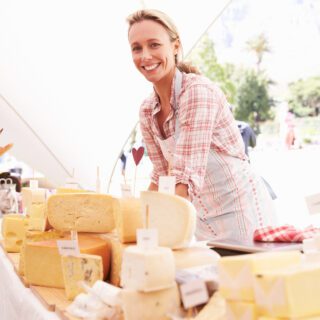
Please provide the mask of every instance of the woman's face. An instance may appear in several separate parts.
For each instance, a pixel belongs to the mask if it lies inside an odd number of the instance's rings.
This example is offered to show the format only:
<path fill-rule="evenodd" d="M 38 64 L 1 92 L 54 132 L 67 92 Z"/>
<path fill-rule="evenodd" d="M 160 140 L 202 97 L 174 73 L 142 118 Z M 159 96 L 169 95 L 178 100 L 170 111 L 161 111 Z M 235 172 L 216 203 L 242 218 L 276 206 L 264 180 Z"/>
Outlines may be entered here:
<path fill-rule="evenodd" d="M 137 68 L 145 77 L 149 81 L 155 84 L 157 83 L 173 72 L 175 68 L 175 56 L 178 52 L 179 44 L 178 40 L 171 42 L 168 34 L 165 28 L 159 23 L 149 20 L 144 20 L 133 25 L 129 31 L 129 35 L 128 36 L 134 64 Z"/>

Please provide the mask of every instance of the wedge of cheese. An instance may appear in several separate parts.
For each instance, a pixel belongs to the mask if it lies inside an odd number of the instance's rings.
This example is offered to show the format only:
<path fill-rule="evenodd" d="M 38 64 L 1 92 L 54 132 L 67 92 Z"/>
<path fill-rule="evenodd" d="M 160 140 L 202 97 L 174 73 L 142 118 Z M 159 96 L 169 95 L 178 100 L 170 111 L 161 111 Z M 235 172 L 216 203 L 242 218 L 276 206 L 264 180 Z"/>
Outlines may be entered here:
<path fill-rule="evenodd" d="M 77 295 L 85 291 L 83 287 L 80 284 L 81 281 L 85 282 L 89 287 L 92 287 L 96 281 L 103 279 L 103 267 L 102 260 L 101 256 L 91 255 L 85 254 L 81 254 L 78 256 L 62 256 L 61 259 L 62 266 L 62 270 L 64 281 L 66 295 L 69 300 L 73 300 Z"/>
<path fill-rule="evenodd" d="M 30 205 L 29 210 L 29 221 L 28 230 L 41 231 L 45 231 L 50 229 L 51 227 L 48 221 L 47 216 L 46 203 L 34 203 Z"/>
<path fill-rule="evenodd" d="M 114 224 L 113 211 L 113 199 L 110 195 L 89 193 L 72 193 L 56 194 L 48 198 L 47 210 L 49 222 L 52 227 L 57 230 L 75 230 L 79 232 L 109 232 L 113 230 L 115 226 Z"/>
<path fill-rule="evenodd" d="M 149 227 L 158 229 L 159 245 L 176 249 L 187 247 L 189 246 L 195 231 L 196 223 L 196 210 L 191 202 L 179 196 L 152 191 L 143 191 L 140 196 L 141 200 L 142 215 L 144 220 L 144 227 L 148 226 Z M 149 209 L 148 223 L 146 223 L 146 217 L 147 205 Z"/>
<path fill-rule="evenodd" d="M 266 270 L 275 270 L 283 267 L 287 267 L 300 264 L 302 260 L 302 254 L 298 251 L 278 251 L 274 252 L 269 252 L 223 257 L 218 261 L 219 287 L 220 293 L 227 299 L 233 300 L 254 301 L 253 281 L 255 273 L 260 273 Z"/>
<path fill-rule="evenodd" d="M 121 273 L 121 286 L 124 288 L 136 290 L 145 292 L 161 290 L 162 289 L 172 287 L 175 283 L 175 266 L 173 254 L 171 249 L 164 247 L 158 247 L 147 249 L 141 248 L 138 246 L 130 246 L 124 250 Z"/>
<path fill-rule="evenodd" d="M 180 304 L 180 300 L 179 291 L 176 285 L 171 288 L 152 292 L 145 293 L 127 289 L 123 289 L 122 293 L 122 297 L 124 316 L 126 320 L 167 320 L 172 319 L 169 315 L 170 313 L 175 314 L 179 314 Z"/>
<path fill-rule="evenodd" d="M 43 188 L 38 188 L 34 189 L 26 187 L 23 187 L 21 191 L 23 208 L 24 208 L 27 214 L 29 214 L 29 211 L 32 204 L 41 203 L 45 203 L 46 201 L 46 196 L 47 190 Z"/>
<path fill-rule="evenodd" d="M 7 252 L 15 253 L 20 252 L 21 248 L 28 226 L 28 221 L 29 219 L 24 216 L 20 214 L 8 214 L 4 215 L 2 223 L 2 234 L 4 241 L 4 247 Z"/>
<path fill-rule="evenodd" d="M 119 240 L 123 243 L 132 243 L 136 242 L 136 230 L 143 227 L 143 224 L 141 210 L 141 204 L 140 199 L 134 198 L 124 198 L 120 199 L 115 199 L 114 206 L 114 216 L 116 228 Z"/>
<path fill-rule="evenodd" d="M 320 308 L 318 292 L 320 292 L 320 264 L 300 264 L 302 265 L 293 266 L 276 270 L 265 270 L 255 276 L 254 283 L 254 288 L 255 300 L 259 313 L 266 316 L 272 316 L 290 318 L 311 317 L 315 315 L 320 315 Z"/>
<path fill-rule="evenodd" d="M 64 237 L 64 233 L 62 232 L 51 229 L 52 230 L 46 231 L 26 231 L 21 248 L 20 252 L 19 267 L 19 274 L 21 275 L 25 275 L 25 250 L 26 244 L 27 242 L 31 242 L 42 241 L 52 239 L 60 239 Z"/>
<path fill-rule="evenodd" d="M 217 265 L 219 258 L 220 260 L 220 255 L 212 249 L 204 247 L 197 247 L 193 246 L 195 247 L 190 247 L 182 249 L 174 250 L 173 251 L 175 262 L 176 269 L 183 269 L 207 265 Z"/>
<path fill-rule="evenodd" d="M 49 241 L 33 242 L 27 242 L 25 250 L 25 274 L 27 282 L 34 285 L 46 286 L 50 287 L 63 288 L 65 287 L 64 282 L 61 261 L 61 257 L 58 251 L 56 240 L 47 240 Z M 110 263 L 110 247 L 107 241 L 94 237 L 86 236 L 79 234 L 78 236 L 80 252 L 88 254 L 98 255 L 102 257 L 103 265 L 103 278 L 105 279 L 109 271 Z"/>

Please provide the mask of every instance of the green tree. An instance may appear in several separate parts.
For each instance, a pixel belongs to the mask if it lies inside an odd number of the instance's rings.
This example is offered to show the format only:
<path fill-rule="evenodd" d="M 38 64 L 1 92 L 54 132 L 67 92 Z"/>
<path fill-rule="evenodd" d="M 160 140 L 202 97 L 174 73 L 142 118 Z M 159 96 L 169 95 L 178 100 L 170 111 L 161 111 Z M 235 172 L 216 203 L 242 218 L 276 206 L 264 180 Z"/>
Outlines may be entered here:
<path fill-rule="evenodd" d="M 201 73 L 219 85 L 222 90 L 225 94 L 228 100 L 231 104 L 235 103 L 236 95 L 236 87 L 233 81 L 232 76 L 234 72 L 234 66 L 231 64 L 222 65 L 218 63 L 213 41 L 205 34 L 202 38 L 197 47 L 193 51 L 188 59 L 193 64 L 197 66 Z"/>
<path fill-rule="evenodd" d="M 289 85 L 289 95 L 288 102 L 289 106 L 293 109 L 293 111 L 298 117 L 311 116 L 319 115 L 320 111 L 320 77 L 311 77 L 305 80 L 299 80 Z"/>
<path fill-rule="evenodd" d="M 256 134 L 260 133 L 259 123 L 272 118 L 271 107 L 273 103 L 269 96 L 268 91 L 268 81 L 260 74 L 252 70 L 246 70 L 243 75 L 238 90 L 236 107 L 234 113 L 236 119 L 249 122 L 249 123 L 254 130 Z"/>

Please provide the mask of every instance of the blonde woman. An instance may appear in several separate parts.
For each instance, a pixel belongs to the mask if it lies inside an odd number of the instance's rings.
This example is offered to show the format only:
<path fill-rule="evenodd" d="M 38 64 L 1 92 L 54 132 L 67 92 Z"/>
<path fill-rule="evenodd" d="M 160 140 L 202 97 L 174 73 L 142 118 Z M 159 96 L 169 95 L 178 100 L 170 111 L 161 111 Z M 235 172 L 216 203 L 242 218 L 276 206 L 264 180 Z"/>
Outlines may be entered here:
<path fill-rule="evenodd" d="M 141 104 L 140 115 L 140 125 L 144 141 L 153 166 L 149 190 L 158 190 L 159 176 L 166 175 L 171 167 L 170 173 L 176 177 L 175 193 L 192 201 L 197 210 L 197 226 L 196 235 L 198 239 L 222 239 L 245 240 L 251 239 L 256 228 L 271 224 L 273 217 L 273 205 L 270 197 L 259 177 L 253 173 L 245 153 L 243 141 L 223 92 L 205 77 L 200 75 L 194 67 L 181 62 L 182 46 L 178 31 L 171 19 L 164 13 L 157 10 L 142 10 L 134 13 L 127 18 L 129 26 L 128 37 L 134 64 L 138 70 L 153 87 L 153 93 Z"/>

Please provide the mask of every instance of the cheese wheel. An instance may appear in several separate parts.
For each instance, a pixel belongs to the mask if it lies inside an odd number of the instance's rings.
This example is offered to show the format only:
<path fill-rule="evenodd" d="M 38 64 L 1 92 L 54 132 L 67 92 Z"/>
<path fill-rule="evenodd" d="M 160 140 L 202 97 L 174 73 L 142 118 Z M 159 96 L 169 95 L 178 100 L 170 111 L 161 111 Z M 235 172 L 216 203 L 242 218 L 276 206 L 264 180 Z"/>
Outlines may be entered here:
<path fill-rule="evenodd" d="M 145 292 L 161 290 L 162 289 L 172 287 L 175 283 L 175 266 L 173 254 L 171 248 L 162 247 L 158 247 L 147 249 L 141 248 L 137 246 L 130 246 L 124 250 L 121 274 L 121 284 L 123 288 L 132 289 Z"/>
<path fill-rule="evenodd" d="M 134 198 L 125 198 L 121 199 L 116 199 L 114 205 L 114 214 L 116 229 L 118 236 L 119 240 L 123 243 L 132 243 L 136 242 L 136 230 L 143 227 L 143 223 L 142 219 L 140 199 Z"/>
<path fill-rule="evenodd" d="M 27 282 L 34 285 L 46 286 L 50 287 L 65 288 L 62 270 L 61 259 L 58 249 L 56 240 L 47 240 L 49 241 L 33 242 L 27 242 L 25 250 L 25 274 Z M 107 241 L 94 237 L 79 234 L 78 236 L 80 252 L 90 254 L 102 256 L 103 264 L 104 280 L 109 272 L 110 262 L 110 247 Z"/>
<path fill-rule="evenodd" d="M 144 226 L 147 225 L 145 216 L 147 205 L 149 208 L 149 216 L 148 227 L 158 229 L 159 245 L 175 249 L 187 247 L 189 246 L 195 231 L 196 223 L 196 210 L 191 202 L 179 196 L 152 191 L 143 191 L 141 194 L 141 202 L 142 214 L 144 221 Z"/>
<path fill-rule="evenodd" d="M 113 230 L 115 226 L 114 224 L 113 211 L 113 199 L 110 195 L 89 193 L 66 194 L 56 194 L 49 197 L 47 207 L 48 217 L 50 225 L 57 230 L 75 230 L 81 232 L 94 232 L 98 233 L 103 232 L 109 232 Z"/>

